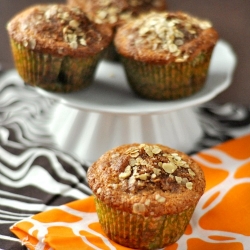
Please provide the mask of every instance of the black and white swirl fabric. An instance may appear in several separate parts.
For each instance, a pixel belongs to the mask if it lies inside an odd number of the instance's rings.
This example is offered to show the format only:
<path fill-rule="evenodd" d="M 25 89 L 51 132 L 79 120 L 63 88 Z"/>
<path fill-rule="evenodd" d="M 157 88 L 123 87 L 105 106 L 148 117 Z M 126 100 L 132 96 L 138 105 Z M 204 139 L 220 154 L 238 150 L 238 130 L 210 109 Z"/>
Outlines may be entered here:
<path fill-rule="evenodd" d="M 48 209 L 71 201 L 89 196 L 91 192 L 86 183 L 86 167 L 81 164 L 69 155 L 54 149 L 54 143 L 51 136 L 48 133 L 45 125 L 48 118 L 48 112 L 54 104 L 53 101 L 44 98 L 24 87 L 23 83 L 18 76 L 11 71 L 0 77 L 0 249 L 8 250 L 25 249 L 16 237 L 9 231 L 9 227 L 16 222 L 24 218 Z"/>
<path fill-rule="evenodd" d="M 233 103 L 220 104 L 213 102 L 209 102 L 200 106 L 198 110 L 198 115 L 201 125 L 203 129 L 204 135 L 202 139 L 194 150 L 194 153 L 206 148 L 209 148 L 228 140 L 245 135 L 250 133 L 250 106 L 245 106 Z"/>
<path fill-rule="evenodd" d="M 90 195 L 91 191 L 88 186 L 86 180 L 87 163 L 81 163 L 70 155 L 57 149 L 53 137 L 46 128 L 46 124 L 50 119 L 50 110 L 56 105 L 55 101 L 49 99 L 41 96 L 37 93 L 26 87 L 15 71 L 10 71 L 0 76 L 0 250 L 14 250 L 25 249 L 21 242 L 9 231 L 9 227 L 18 221 L 39 212 L 71 201 L 76 199 L 80 199 Z M 195 153 L 203 149 L 214 146 L 227 140 L 245 134 L 250 133 L 250 107 L 236 105 L 231 103 L 222 105 L 211 102 L 204 104 L 197 109 L 197 113 L 205 135 L 190 154 Z"/>

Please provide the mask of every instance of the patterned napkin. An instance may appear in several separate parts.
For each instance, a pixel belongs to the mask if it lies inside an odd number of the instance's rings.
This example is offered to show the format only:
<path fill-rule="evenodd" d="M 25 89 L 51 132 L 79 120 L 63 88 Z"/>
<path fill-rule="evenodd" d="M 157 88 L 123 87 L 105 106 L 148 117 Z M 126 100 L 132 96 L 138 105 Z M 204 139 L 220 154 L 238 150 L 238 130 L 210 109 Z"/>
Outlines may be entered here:
<path fill-rule="evenodd" d="M 238 250 L 249 249 L 250 243 L 250 201 L 249 197 L 250 191 L 250 134 L 243 137 L 235 139 L 219 145 L 211 149 L 205 150 L 192 156 L 204 170 L 207 182 L 206 192 L 202 197 L 186 230 L 184 235 L 180 238 L 178 242 L 165 249 L 172 250 L 188 249 L 197 250 L 201 249 L 220 250 Z M 22 244 L 33 250 L 50 250 L 54 249 L 59 250 L 79 250 L 84 249 L 117 250 L 128 249 L 113 242 L 106 237 L 101 228 L 95 210 L 93 196 L 85 199 L 75 201 L 35 215 L 16 223 L 11 227 L 11 231 L 21 240 Z"/>

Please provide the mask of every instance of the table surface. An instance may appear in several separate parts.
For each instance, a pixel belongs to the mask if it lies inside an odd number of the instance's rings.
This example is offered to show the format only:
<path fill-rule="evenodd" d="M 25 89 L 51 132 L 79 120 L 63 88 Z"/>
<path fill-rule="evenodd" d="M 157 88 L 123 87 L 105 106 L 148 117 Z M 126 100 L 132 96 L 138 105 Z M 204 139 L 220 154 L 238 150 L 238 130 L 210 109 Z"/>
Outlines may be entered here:
<path fill-rule="evenodd" d="M 83 164 L 79 162 L 66 152 L 55 149 L 51 137 L 46 128 L 46 123 L 49 119 L 49 110 L 55 105 L 55 101 L 46 98 L 33 91 L 25 91 L 23 83 L 14 78 L 9 75 L 6 80 L 6 74 L 1 76 L 0 83 L 4 78 L 4 84 L 0 84 L 0 141 L 1 145 L 0 150 L 0 194 L 1 198 L 0 207 L 0 249 L 10 250 L 11 249 L 24 249 L 19 240 L 9 231 L 9 227 L 19 220 L 40 212 L 74 200 L 81 199 L 90 195 L 91 193 L 86 181 L 86 172 L 89 164 Z M 188 154 L 195 154 L 201 150 L 209 148 L 234 138 L 250 133 L 250 107 L 229 103 L 222 105 L 212 102 L 201 104 L 197 111 L 204 133 L 203 137 Z"/>

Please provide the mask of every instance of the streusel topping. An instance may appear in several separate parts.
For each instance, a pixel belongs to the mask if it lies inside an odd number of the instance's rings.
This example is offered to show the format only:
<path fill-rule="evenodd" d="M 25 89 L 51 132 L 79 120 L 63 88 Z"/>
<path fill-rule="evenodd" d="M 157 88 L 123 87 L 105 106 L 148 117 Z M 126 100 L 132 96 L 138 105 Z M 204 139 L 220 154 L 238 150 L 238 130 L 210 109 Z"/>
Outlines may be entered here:
<path fill-rule="evenodd" d="M 119 174 L 119 178 L 120 182 L 126 182 L 125 186 L 131 191 L 136 190 L 141 190 L 150 186 L 159 186 L 161 190 L 168 191 L 173 191 L 178 188 L 178 184 L 179 185 L 191 190 L 193 185 L 193 178 L 195 178 L 195 174 L 191 168 L 190 169 L 189 163 L 182 159 L 182 157 L 176 153 L 167 153 L 163 151 L 160 147 L 156 145 L 151 145 L 141 144 L 137 147 L 130 147 L 125 153 L 130 156 L 128 164 L 125 168 L 124 171 Z"/>
<path fill-rule="evenodd" d="M 209 21 L 201 20 L 183 13 L 179 14 L 171 13 L 151 13 L 140 18 L 135 21 L 133 25 L 130 39 L 134 40 L 135 46 L 139 48 L 142 46 L 150 49 L 156 51 L 166 51 L 175 56 L 178 57 L 176 61 L 184 61 L 188 59 L 189 55 L 188 53 L 181 55 L 181 51 L 180 47 L 184 44 L 194 39 L 199 35 L 201 31 L 213 27 Z"/>
<path fill-rule="evenodd" d="M 58 46 L 58 54 L 63 53 L 65 49 L 75 50 L 79 48 L 85 48 L 87 51 L 88 47 L 92 48 L 97 46 L 104 47 L 109 43 L 112 37 L 112 31 L 106 28 L 102 31 L 102 27 L 89 20 L 85 13 L 80 8 L 59 4 L 49 4 L 47 5 L 38 5 L 31 7 L 18 15 L 12 20 L 8 24 L 7 28 L 17 40 L 21 41 L 24 47 L 27 47 L 33 50 L 41 48 L 41 47 L 51 49 L 54 47 L 56 42 Z"/>

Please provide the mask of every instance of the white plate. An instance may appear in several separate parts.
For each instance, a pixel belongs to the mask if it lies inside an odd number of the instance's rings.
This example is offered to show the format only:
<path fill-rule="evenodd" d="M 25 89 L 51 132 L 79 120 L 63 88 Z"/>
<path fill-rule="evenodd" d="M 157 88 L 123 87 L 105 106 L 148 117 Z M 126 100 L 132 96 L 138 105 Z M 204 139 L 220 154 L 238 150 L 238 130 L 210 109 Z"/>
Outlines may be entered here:
<path fill-rule="evenodd" d="M 68 106 L 82 110 L 103 113 L 109 113 L 133 115 L 143 115 L 164 113 L 196 105 L 208 101 L 213 98 L 228 87 L 231 82 L 236 63 L 236 57 L 231 47 L 227 42 L 220 40 L 216 46 L 211 60 L 208 77 L 205 86 L 197 93 L 187 98 L 171 101 L 154 101 L 138 98 L 129 87 L 127 83 L 123 67 L 118 63 L 114 63 L 103 61 L 99 64 L 93 84 L 87 89 L 77 92 L 65 94 L 49 92 L 39 88 L 34 88 L 40 93 L 45 96 L 52 98 Z"/>

